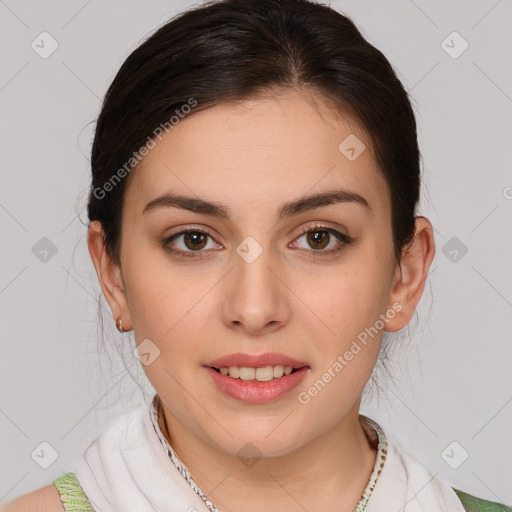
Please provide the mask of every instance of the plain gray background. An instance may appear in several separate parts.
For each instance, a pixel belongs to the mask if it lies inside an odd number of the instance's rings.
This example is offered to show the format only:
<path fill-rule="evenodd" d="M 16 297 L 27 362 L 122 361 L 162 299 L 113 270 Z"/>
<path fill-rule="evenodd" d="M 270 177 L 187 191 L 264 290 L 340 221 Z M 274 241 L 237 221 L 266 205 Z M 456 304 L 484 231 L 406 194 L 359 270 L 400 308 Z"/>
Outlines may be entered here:
<path fill-rule="evenodd" d="M 100 289 L 86 246 L 85 208 L 89 174 L 90 142 L 101 99 L 123 60 L 150 33 L 176 13 L 193 4 L 188 1 L 30 1 L 0 0 L 0 137 L 1 145 L 0 218 L 1 240 L 0 293 L 1 348 L 0 367 L 0 501 L 7 501 L 48 483 L 72 469 L 90 442 L 117 416 L 148 401 L 153 393 L 132 353 L 133 337 L 116 333 L 107 303 L 103 300 L 105 332 L 112 344 L 105 348 L 98 332 L 97 300 Z M 511 0 L 459 1 L 355 0 L 331 2 L 331 6 L 353 18 L 363 34 L 388 57 L 414 100 L 425 172 L 420 213 L 428 217 L 435 227 L 437 251 L 418 313 L 418 326 L 413 336 L 400 344 L 405 353 L 396 353 L 392 371 L 400 383 L 387 391 L 388 400 L 366 404 L 361 411 L 380 422 L 386 432 L 420 462 L 456 486 L 478 496 L 512 505 L 512 446 L 509 439 L 512 422 L 512 391 L 510 368 L 512 357 L 512 195 L 511 150 L 512 102 L 511 29 Z M 59 47 L 45 59 L 31 47 L 44 37 L 47 50 L 51 41 L 40 33 L 47 31 Z M 123 347 L 128 369 L 116 353 Z"/>

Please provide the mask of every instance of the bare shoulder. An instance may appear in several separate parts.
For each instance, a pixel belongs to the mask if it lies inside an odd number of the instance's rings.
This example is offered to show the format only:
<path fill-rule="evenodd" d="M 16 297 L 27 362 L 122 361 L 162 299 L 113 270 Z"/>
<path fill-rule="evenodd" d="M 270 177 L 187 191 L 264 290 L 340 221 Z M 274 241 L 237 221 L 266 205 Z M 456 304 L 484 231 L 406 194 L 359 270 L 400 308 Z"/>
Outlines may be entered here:
<path fill-rule="evenodd" d="M 51 484 L 19 497 L 8 503 L 0 505 L 0 512 L 65 512 L 65 508 L 61 501 L 59 492 L 53 484 Z"/>

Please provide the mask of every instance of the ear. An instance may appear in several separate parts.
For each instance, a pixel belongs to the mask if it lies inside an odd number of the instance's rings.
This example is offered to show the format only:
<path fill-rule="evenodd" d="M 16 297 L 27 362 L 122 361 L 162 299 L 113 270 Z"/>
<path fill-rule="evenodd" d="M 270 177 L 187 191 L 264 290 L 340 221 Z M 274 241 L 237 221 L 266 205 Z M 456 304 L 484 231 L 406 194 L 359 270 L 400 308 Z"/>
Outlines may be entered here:
<path fill-rule="evenodd" d="M 90 255 L 96 270 L 97 275 L 104 295 L 110 307 L 115 323 L 120 317 L 122 320 L 123 331 L 128 331 L 133 328 L 120 266 L 114 263 L 107 254 L 102 226 L 99 221 L 94 221 L 89 225 L 87 240 Z"/>
<path fill-rule="evenodd" d="M 403 250 L 401 264 L 397 265 L 391 291 L 389 307 L 395 303 L 399 303 L 402 308 L 393 318 L 386 322 L 385 330 L 390 332 L 400 330 L 408 324 L 412 317 L 423 292 L 426 278 L 435 253 L 435 245 L 432 225 L 426 217 L 418 216 L 415 222 L 415 236 L 411 243 Z"/>

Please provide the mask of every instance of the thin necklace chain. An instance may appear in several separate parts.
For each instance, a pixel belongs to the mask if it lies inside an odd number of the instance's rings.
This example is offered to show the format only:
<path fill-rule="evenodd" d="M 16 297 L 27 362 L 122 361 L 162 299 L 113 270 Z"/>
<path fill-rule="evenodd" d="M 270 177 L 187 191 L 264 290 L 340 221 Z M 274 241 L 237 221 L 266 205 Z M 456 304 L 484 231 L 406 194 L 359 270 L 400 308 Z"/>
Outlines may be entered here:
<path fill-rule="evenodd" d="M 207 508 L 213 512 L 220 512 L 206 496 L 196 483 L 191 476 L 184 463 L 180 460 L 162 432 L 159 425 L 159 417 L 161 409 L 159 396 L 156 393 L 150 407 L 150 414 L 154 429 L 162 445 L 173 463 L 192 488 L 201 498 Z M 382 471 L 387 455 L 387 440 L 383 430 L 375 421 L 361 414 L 360 417 L 378 436 L 378 441 L 377 454 L 372 473 L 365 489 L 362 494 L 360 499 L 353 512 L 363 512 L 380 475 Z"/>

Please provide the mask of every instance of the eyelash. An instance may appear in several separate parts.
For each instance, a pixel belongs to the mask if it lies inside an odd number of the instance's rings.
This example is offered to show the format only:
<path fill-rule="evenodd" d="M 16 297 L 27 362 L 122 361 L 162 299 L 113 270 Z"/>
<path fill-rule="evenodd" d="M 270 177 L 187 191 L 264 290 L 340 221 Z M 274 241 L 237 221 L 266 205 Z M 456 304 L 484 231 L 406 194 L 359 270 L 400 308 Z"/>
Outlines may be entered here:
<path fill-rule="evenodd" d="M 309 232 L 322 231 L 326 231 L 338 239 L 342 243 L 337 247 L 328 251 L 322 250 L 310 250 L 304 249 L 314 258 L 332 255 L 339 252 L 354 241 L 352 238 L 334 229 L 324 225 L 314 224 L 305 227 L 300 233 L 296 239 L 298 239 Z M 187 258 L 202 257 L 198 254 L 206 252 L 204 250 L 192 251 L 184 251 L 171 248 L 168 244 L 172 241 L 187 233 L 200 233 L 208 236 L 213 239 L 212 235 L 207 231 L 197 228 L 189 228 L 172 235 L 162 241 L 162 246 L 175 257 L 183 259 Z"/>

